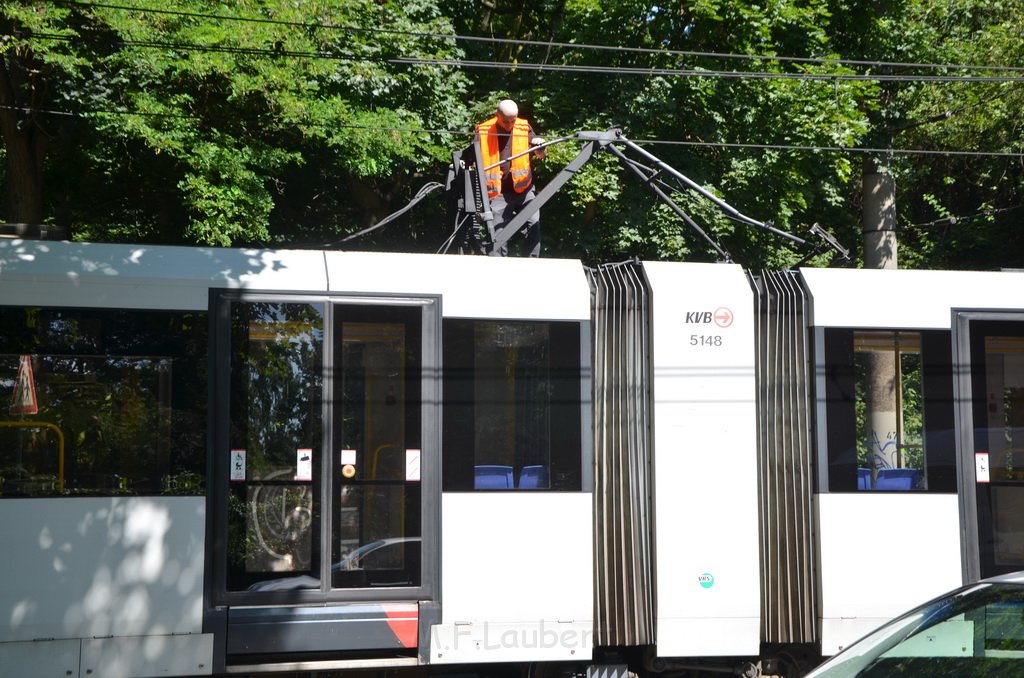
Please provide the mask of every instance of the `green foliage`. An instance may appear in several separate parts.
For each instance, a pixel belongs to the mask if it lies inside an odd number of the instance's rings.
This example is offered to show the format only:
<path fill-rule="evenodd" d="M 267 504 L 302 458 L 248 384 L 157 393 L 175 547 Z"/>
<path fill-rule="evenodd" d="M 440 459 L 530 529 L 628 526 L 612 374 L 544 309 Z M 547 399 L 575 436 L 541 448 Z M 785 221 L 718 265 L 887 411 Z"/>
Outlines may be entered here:
<path fill-rule="evenodd" d="M 451 40 L 439 36 L 450 32 L 450 26 L 432 2 L 361 4 L 314 0 L 298 3 L 274 0 L 222 4 L 205 0 L 171 0 L 144 12 L 123 6 L 36 3 L 3 8 L 3 17 L 25 39 L 6 50 L 11 64 L 31 53 L 44 67 L 44 81 L 62 91 L 63 105 L 85 113 L 64 143 L 89 150 L 72 158 L 82 172 L 97 172 L 127 180 L 96 193 L 77 193 L 74 177 L 50 172 L 68 183 L 49 186 L 48 198 L 63 191 L 71 220 L 88 224 L 107 221 L 97 196 L 122 206 L 134 202 L 127 197 L 173 187 L 171 201 L 150 201 L 151 210 L 134 208 L 113 216 L 104 228 L 82 227 L 76 230 L 96 239 L 130 237 L 222 245 L 274 242 L 289 225 L 274 223 L 275 208 L 289 201 L 289 186 L 280 183 L 286 172 L 330 151 L 334 166 L 322 177 L 329 182 L 345 174 L 358 178 L 386 178 L 402 171 L 423 171 L 445 157 L 445 145 L 429 135 L 402 133 L 401 128 L 438 127 L 464 120 L 459 100 L 466 78 L 448 66 L 417 69 L 387 61 L 396 58 L 459 58 Z M 362 224 L 325 223 L 323 231 L 356 230 Z M 320 194 L 336 190 L 336 185 L 320 185 Z M 155 231 L 145 223 L 162 225 Z"/>
<path fill-rule="evenodd" d="M 25 81 L 11 105 L 29 110 L 17 129 L 40 129 L 30 161 L 5 130 L 6 181 L 28 162 L 43 162 L 43 218 L 67 225 L 78 238 L 226 244 L 313 244 L 330 242 L 375 223 L 404 205 L 426 181 L 442 181 L 452 151 L 466 146 L 474 124 L 490 114 L 499 98 L 512 97 L 542 137 L 614 127 L 745 214 L 802 237 L 815 222 L 828 228 L 851 250 L 858 249 L 862 163 L 876 163 L 896 176 L 901 265 L 976 267 L 1015 265 L 1024 237 L 1016 227 L 1023 167 L 1015 156 L 867 154 L 833 149 L 951 149 L 1005 153 L 1022 152 L 1016 117 L 1024 96 L 1017 82 L 961 78 L 952 83 L 926 79 L 936 75 L 1008 75 L 997 69 L 956 69 L 957 65 L 1007 66 L 1021 63 L 1024 47 L 1018 36 L 1023 0 L 901 0 L 864 4 L 849 0 L 675 1 L 664 4 L 600 0 L 423 0 L 350 3 L 337 0 L 248 0 L 228 4 L 204 0 L 168 0 L 144 12 L 124 7 L 25 0 L 1 8 L 4 67 Z M 597 262 L 629 257 L 715 259 L 714 250 L 606 154 L 600 153 L 543 209 L 544 252 Z M 679 195 L 679 204 L 739 261 L 751 266 L 785 266 L 802 257 L 777 236 L 735 224 L 694 195 Z M 427 201 L 397 223 L 353 246 L 435 251 L 449 230 L 440 198 Z M 562 144 L 535 167 L 541 185 L 576 154 L 576 144 Z M 10 195 L 0 205 L 0 216 L 10 220 L 28 208 Z M 848 79 L 863 74 L 895 79 Z"/>

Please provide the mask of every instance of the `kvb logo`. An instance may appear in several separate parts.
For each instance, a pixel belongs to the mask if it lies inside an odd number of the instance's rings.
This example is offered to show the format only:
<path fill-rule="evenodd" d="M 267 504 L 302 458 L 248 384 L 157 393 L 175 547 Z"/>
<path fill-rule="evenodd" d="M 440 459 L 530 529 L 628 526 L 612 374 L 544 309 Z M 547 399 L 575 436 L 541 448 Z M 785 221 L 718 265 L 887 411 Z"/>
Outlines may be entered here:
<path fill-rule="evenodd" d="M 713 311 L 687 311 L 685 314 L 685 324 L 701 324 L 706 325 L 713 324 L 721 328 L 728 328 L 734 322 L 734 316 L 732 311 L 727 307 L 719 307 Z"/>
<path fill-rule="evenodd" d="M 711 323 L 713 314 L 709 311 L 688 311 L 686 314 L 686 318 L 685 322 L 688 324 L 707 324 Z"/>

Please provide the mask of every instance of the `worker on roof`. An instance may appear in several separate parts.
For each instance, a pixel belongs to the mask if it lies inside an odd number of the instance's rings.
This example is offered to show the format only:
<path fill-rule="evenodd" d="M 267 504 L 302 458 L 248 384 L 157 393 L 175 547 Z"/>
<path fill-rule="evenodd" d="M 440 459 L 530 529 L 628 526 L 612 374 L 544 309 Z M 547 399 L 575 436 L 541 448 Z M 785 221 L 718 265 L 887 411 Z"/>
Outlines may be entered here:
<path fill-rule="evenodd" d="M 547 153 L 543 147 L 533 149 L 533 153 L 528 153 L 530 149 L 544 144 L 544 139 L 536 136 L 528 121 L 518 117 L 518 106 L 513 100 L 505 99 L 498 104 L 495 115 L 477 126 L 476 131 L 481 150 L 486 186 L 494 218 L 495 236 L 525 207 L 534 199 L 535 195 L 531 167 L 531 155 L 543 158 Z M 539 209 L 526 222 L 524 252 L 531 257 L 539 257 L 541 249 L 540 237 Z M 501 256 L 508 255 L 507 242 L 498 249 Z"/>

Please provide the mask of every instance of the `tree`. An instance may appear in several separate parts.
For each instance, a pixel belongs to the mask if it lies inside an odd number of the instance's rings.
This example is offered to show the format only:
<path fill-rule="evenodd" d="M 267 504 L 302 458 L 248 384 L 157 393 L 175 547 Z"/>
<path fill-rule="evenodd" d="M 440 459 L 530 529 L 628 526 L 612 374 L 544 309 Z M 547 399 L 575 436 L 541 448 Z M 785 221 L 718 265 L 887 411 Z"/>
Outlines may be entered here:
<path fill-rule="evenodd" d="M 1 208 L 8 220 L 74 223 L 77 238 L 228 244 L 318 245 L 369 227 L 407 202 L 426 181 L 442 181 L 452 151 L 465 147 L 475 122 L 490 114 L 496 101 L 508 95 L 548 138 L 613 126 L 748 215 L 800 236 L 819 222 L 855 251 L 859 244 L 861 164 L 865 157 L 895 175 L 904 264 L 975 266 L 1011 265 L 1021 177 L 1016 122 L 1021 95 L 1015 81 L 969 80 L 958 75 L 1015 75 L 1017 71 L 955 68 L 954 64 L 1019 64 L 1022 49 L 1014 31 L 1023 0 L 894 0 L 867 6 L 849 0 L 644 2 L 595 0 L 422 0 L 355 4 L 331 0 L 249 0 L 228 6 L 207 0 L 174 0 L 146 10 L 69 1 L 7 3 L 0 11 L 6 33 L 3 76 L 13 84 L 0 94 L 8 196 Z M 543 209 L 545 252 L 598 262 L 632 256 L 690 260 L 715 258 L 706 244 L 607 155 L 599 155 Z M 751 266 L 793 264 L 799 257 L 776 237 L 736 224 L 688 193 L 674 197 L 739 260 Z M 448 235 L 439 196 L 388 228 L 345 246 L 434 251 Z M 542 183 L 576 152 L 565 143 L 535 167 Z M 899 148 L 982 150 L 1005 154 L 984 157 L 903 154 Z M 937 75 L 957 77 L 956 82 L 928 80 Z"/>
<path fill-rule="evenodd" d="M 50 138 L 58 132 L 59 122 L 55 123 L 42 113 L 42 109 L 68 94 L 68 87 L 80 77 L 83 62 L 60 37 L 69 35 L 67 30 L 53 35 L 59 47 L 49 48 L 49 23 L 67 23 L 72 13 L 65 9 L 21 2 L 11 4 L 0 13 L 0 43 L 3 59 L 0 63 L 0 132 L 4 141 L 8 212 L 8 222 L 42 224 L 44 213 L 42 196 L 44 162 Z M 54 79 L 51 74 L 62 73 L 62 78 Z M 37 35 L 46 35 L 41 40 L 33 38 Z"/>
<path fill-rule="evenodd" d="M 652 4 L 595 0 L 573 3 L 528 3 L 515 15 L 498 13 L 500 2 L 477 15 L 487 17 L 486 28 L 507 39 L 555 40 L 558 45 L 531 44 L 515 53 L 524 62 L 545 64 L 549 69 L 501 73 L 505 89 L 532 109 L 546 137 L 619 125 L 629 139 L 665 141 L 649 150 L 749 215 L 803 236 L 815 221 L 852 232 L 856 224 L 842 210 L 854 163 L 847 157 L 815 152 L 792 153 L 762 148 L 742 148 L 740 144 L 854 146 L 867 129 L 858 94 L 874 85 L 862 82 L 839 88 L 823 76 L 851 72 L 840 64 L 791 61 L 777 56 L 834 58 L 836 54 L 822 26 L 828 22 L 826 3 L 772 3 L 766 7 L 730 2 Z M 564 191 L 567 199 L 553 203 L 545 216 L 545 249 L 597 260 L 626 257 L 707 259 L 714 256 L 700 238 L 608 158 L 593 162 Z M 737 226 L 702 200 L 686 194 L 675 198 L 741 261 L 750 265 L 787 263 L 797 260 L 776 237 Z M 565 157 L 554 151 L 547 165 L 552 172 Z M 732 53 L 748 57 L 729 60 L 700 54 Z M 619 49 L 594 49 L 586 46 L 611 44 Z M 495 47 L 488 58 L 502 59 L 501 50 Z M 556 29 L 546 34 L 543 17 Z M 485 75 L 480 80 L 494 84 L 498 79 Z"/>
<path fill-rule="evenodd" d="M 272 241 L 273 212 L 305 192 L 283 183 L 312 158 L 325 163 L 319 170 L 321 192 L 339 188 L 323 184 L 352 182 L 357 196 L 373 181 L 416 172 L 445 158 L 445 145 L 429 135 L 402 133 L 401 129 L 443 128 L 460 119 L 464 77 L 446 65 L 409 66 L 391 63 L 398 58 L 459 57 L 451 41 L 443 37 L 451 27 L 430 2 L 352 5 L 335 0 L 239 2 L 229 6 L 205 0 L 174 0 L 146 8 L 80 3 L 18 3 L 1 10 L 10 38 L 4 51 L 5 71 L 12 85 L 3 101 L 9 213 L 33 222 L 58 212 L 56 198 L 43 196 L 39 170 L 47 168 L 69 216 L 80 222 L 78 237 L 183 241 L 222 245 Z M 46 164 L 50 109 L 77 114 L 61 141 L 60 157 L 75 164 L 74 177 Z M 324 240 L 366 224 L 329 221 L 304 234 Z M 94 189 L 104 204 L 77 190 L 79 185 Z"/>
<path fill-rule="evenodd" d="M 973 0 L 969 2 L 909 2 L 910 24 L 917 27 L 911 34 L 921 62 L 967 66 L 934 69 L 931 73 L 956 78 L 955 82 L 930 82 L 902 89 L 896 102 L 904 113 L 898 137 L 901 146 L 924 149 L 966 151 L 966 155 L 936 153 L 909 157 L 898 163 L 901 239 L 908 244 L 913 266 L 973 268 L 1021 267 L 1024 240 L 1019 227 L 1024 186 L 1021 155 L 1024 150 L 1019 127 L 1019 111 L 1024 103 L 1024 93 L 1020 86 L 1020 70 L 1006 67 L 1023 62 L 1024 50 L 1019 39 L 1019 18 L 1024 6 L 1019 0 Z"/>

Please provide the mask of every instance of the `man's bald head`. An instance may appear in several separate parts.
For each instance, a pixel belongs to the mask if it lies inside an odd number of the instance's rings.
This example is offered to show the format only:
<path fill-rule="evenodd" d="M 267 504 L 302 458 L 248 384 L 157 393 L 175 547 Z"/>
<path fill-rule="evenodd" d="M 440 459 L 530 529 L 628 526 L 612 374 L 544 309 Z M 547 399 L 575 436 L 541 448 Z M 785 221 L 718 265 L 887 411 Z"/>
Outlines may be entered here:
<path fill-rule="evenodd" d="M 509 99 L 501 101 L 498 105 L 497 112 L 503 115 L 507 116 L 518 117 L 518 107 L 516 103 Z"/>
<path fill-rule="evenodd" d="M 501 101 L 497 106 L 496 115 L 499 127 L 507 131 L 511 130 L 518 116 L 518 107 L 516 103 L 509 99 Z"/>

